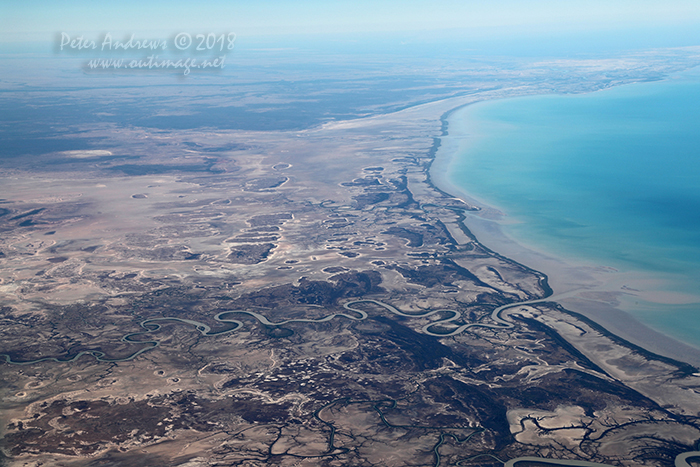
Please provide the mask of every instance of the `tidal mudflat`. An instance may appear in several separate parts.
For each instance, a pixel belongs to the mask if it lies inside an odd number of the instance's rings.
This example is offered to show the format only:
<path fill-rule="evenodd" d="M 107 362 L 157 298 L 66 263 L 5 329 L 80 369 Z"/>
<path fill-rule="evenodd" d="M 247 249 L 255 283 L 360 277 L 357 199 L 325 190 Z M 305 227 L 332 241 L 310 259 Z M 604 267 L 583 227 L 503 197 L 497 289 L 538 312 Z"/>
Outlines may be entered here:
<path fill-rule="evenodd" d="M 674 346 L 672 338 L 698 348 L 700 295 L 696 292 L 700 276 L 699 219 L 700 193 L 696 181 L 700 175 L 697 153 L 699 121 L 693 112 L 700 99 L 700 82 L 697 71 L 679 74 L 662 81 L 639 83 L 582 95 L 546 95 L 485 102 L 459 109 L 449 116 L 448 134 L 432 170 L 433 179 L 474 202 L 476 197 L 484 208 L 466 222 L 488 246 L 549 273 L 550 282 L 557 292 L 580 290 L 565 302 L 641 345 L 685 359 L 697 358 L 698 352 L 683 345 Z M 659 336 L 644 329 L 645 325 L 669 337 Z"/>

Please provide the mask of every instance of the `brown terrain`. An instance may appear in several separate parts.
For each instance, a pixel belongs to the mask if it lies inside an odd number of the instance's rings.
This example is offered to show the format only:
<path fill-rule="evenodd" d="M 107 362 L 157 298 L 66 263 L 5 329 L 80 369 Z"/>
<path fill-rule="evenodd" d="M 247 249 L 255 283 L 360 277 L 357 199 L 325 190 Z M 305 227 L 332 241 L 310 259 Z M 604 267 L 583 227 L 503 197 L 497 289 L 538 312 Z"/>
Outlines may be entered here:
<path fill-rule="evenodd" d="M 331 123 L 300 131 L 188 130 L 159 131 L 135 127 L 86 129 L 85 137 L 103 137 L 104 150 L 55 152 L 45 157 L 66 162 L 68 169 L 54 173 L 23 167 L 2 171 L 3 200 L 0 206 L 1 418 L 2 452 L 7 466 L 302 466 L 380 466 L 501 465 L 509 459 L 531 456 L 624 465 L 671 465 L 678 454 L 693 450 L 700 436 L 700 380 L 693 366 L 651 354 L 620 340 L 592 322 L 555 304 L 546 276 L 483 247 L 462 223 L 465 212 L 479 209 L 432 186 L 428 172 L 445 128 L 441 117 L 451 109 L 481 99 L 546 91 L 548 84 L 516 87 L 419 105 L 388 114 Z M 113 158 L 117 148 L 122 153 L 145 155 L 133 163 Z"/>

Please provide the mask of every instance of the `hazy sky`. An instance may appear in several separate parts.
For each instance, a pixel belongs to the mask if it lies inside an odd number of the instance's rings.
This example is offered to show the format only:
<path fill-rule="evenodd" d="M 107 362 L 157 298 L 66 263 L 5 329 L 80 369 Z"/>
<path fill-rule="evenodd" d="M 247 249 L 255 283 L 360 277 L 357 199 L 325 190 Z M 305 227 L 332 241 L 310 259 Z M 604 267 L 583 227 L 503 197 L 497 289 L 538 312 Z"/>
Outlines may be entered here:
<path fill-rule="evenodd" d="M 494 0 L 490 1 L 450 0 L 247 0 L 212 1 L 203 3 L 192 1 L 87 1 L 58 2 L 54 0 L 23 0 L 14 2 L 3 1 L 0 7 L 0 41 L 34 41 L 51 40 L 59 32 L 94 34 L 106 32 L 168 34 L 184 30 L 195 32 L 232 31 L 240 35 L 274 35 L 330 33 L 360 34 L 364 33 L 402 31 L 414 32 L 456 29 L 469 34 L 478 34 L 482 31 L 525 32 L 572 32 L 584 30 L 613 30 L 617 28 L 674 27 L 687 28 L 700 26 L 700 0 L 655 1 L 643 0 L 533 0 Z"/>

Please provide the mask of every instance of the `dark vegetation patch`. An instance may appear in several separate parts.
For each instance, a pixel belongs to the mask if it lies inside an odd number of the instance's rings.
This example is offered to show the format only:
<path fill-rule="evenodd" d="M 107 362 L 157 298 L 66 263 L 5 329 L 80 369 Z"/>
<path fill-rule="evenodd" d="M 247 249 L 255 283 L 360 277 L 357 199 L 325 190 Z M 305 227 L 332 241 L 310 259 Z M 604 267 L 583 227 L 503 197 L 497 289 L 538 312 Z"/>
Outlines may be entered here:
<path fill-rule="evenodd" d="M 391 227 L 382 233 L 396 236 L 401 238 L 408 239 L 408 247 L 419 247 L 424 245 L 428 246 L 443 245 L 449 245 L 451 242 L 450 235 L 442 224 L 433 225 L 426 223 L 419 224 L 410 228 L 398 227 L 397 226 Z"/>
<path fill-rule="evenodd" d="M 439 368 L 443 365 L 443 358 L 447 358 L 461 366 L 468 367 L 469 362 L 460 355 L 453 352 L 451 348 L 442 344 L 437 338 L 421 333 L 415 331 L 399 322 L 395 317 L 376 316 L 370 318 L 387 326 L 391 329 L 383 335 L 394 343 L 408 355 L 415 366 L 416 370 L 421 371 Z"/>
<path fill-rule="evenodd" d="M 276 245 L 272 243 L 265 243 L 259 244 L 243 244 L 230 249 L 230 253 L 227 258 L 229 262 L 237 264 L 257 264 L 266 260 L 272 249 L 276 248 Z"/>
<path fill-rule="evenodd" d="M 354 196 L 356 206 L 358 209 L 362 209 L 368 206 L 380 203 L 389 199 L 390 196 L 389 193 L 368 193 Z"/>
<path fill-rule="evenodd" d="M 239 416 L 250 423 L 272 423 L 287 420 L 290 415 L 291 402 L 269 403 L 245 394 L 237 394 L 233 397 L 220 400 L 211 400 L 198 397 L 193 393 L 175 393 L 140 401 L 128 400 L 121 402 L 113 402 L 102 400 L 55 401 L 41 404 L 30 419 L 10 424 L 4 440 L 14 456 L 38 451 L 72 456 L 93 454 L 104 448 L 107 442 L 120 444 L 138 439 L 142 442 L 154 441 L 172 430 L 186 429 L 207 432 L 213 431 L 232 415 Z"/>
<path fill-rule="evenodd" d="M 183 245 L 169 245 L 165 246 L 161 246 L 150 248 L 140 248 L 138 253 L 141 258 L 151 259 L 159 261 L 175 261 L 190 260 L 199 258 L 200 254 L 191 252 L 187 246 Z"/>
<path fill-rule="evenodd" d="M 444 260 L 439 264 L 419 266 L 415 268 L 410 268 L 392 265 L 387 267 L 398 272 L 411 283 L 422 285 L 426 287 L 447 286 L 454 286 L 454 281 L 467 281 L 479 286 L 491 288 L 473 274 L 464 268 L 449 260 Z"/>
<path fill-rule="evenodd" d="M 148 405 L 146 401 L 132 402 L 122 405 L 101 400 L 93 401 L 73 401 L 57 400 L 49 404 L 43 402 L 31 421 L 12 424 L 8 427 L 10 431 L 5 435 L 5 443 L 11 447 L 10 452 L 16 456 L 36 450 L 43 452 L 63 454 L 71 456 L 92 454 L 102 449 L 108 440 L 117 443 L 125 442 L 131 437 L 130 433 L 136 429 L 148 432 L 147 437 L 161 436 L 165 435 L 165 424 L 156 425 L 170 414 L 168 407 Z M 55 419 L 60 429 L 55 429 L 49 424 Z M 182 426 L 176 420 L 173 424 Z"/>
<path fill-rule="evenodd" d="M 510 426 L 506 416 L 507 408 L 494 394 L 487 386 L 468 385 L 462 382 L 445 376 L 436 378 L 424 384 L 425 389 L 437 402 L 448 403 L 458 412 L 479 421 L 479 424 L 487 430 L 489 436 L 493 436 L 493 440 L 495 444 L 495 450 L 501 449 L 512 442 L 512 436 L 510 432 Z"/>
<path fill-rule="evenodd" d="M 48 258 L 47 261 L 51 263 L 61 263 L 66 261 L 70 258 L 64 257 L 51 257 L 53 258 Z"/>
<path fill-rule="evenodd" d="M 610 406 L 629 406 L 642 407 L 652 410 L 660 408 L 656 403 L 618 382 L 612 382 L 601 379 L 593 375 L 575 370 L 568 369 L 556 374 L 547 374 L 529 384 L 523 382 L 509 387 L 500 389 L 495 392 L 505 401 L 511 401 L 522 407 L 552 411 L 562 405 L 575 405 L 583 408 L 587 416 L 593 417 L 595 412 Z"/>
<path fill-rule="evenodd" d="M 341 183 L 341 186 L 350 187 L 362 187 L 377 186 L 381 185 L 379 179 L 375 177 L 367 177 L 355 179 L 351 182 L 345 182 Z"/>
<path fill-rule="evenodd" d="M 240 151 L 250 149 L 250 147 L 244 144 L 238 143 L 230 143 L 220 146 L 204 146 L 198 143 L 192 142 L 184 142 L 180 143 L 190 148 L 196 150 L 200 152 L 213 153 L 227 151 L 233 151 L 235 150 Z"/>
<path fill-rule="evenodd" d="M 272 287 L 245 294 L 235 301 L 235 306 L 244 307 L 256 307 L 277 308 L 281 303 L 327 305 L 335 305 L 339 299 L 354 297 L 360 297 L 367 294 L 385 292 L 378 286 L 381 282 L 381 275 L 375 271 L 364 271 L 360 272 L 348 272 L 332 276 L 326 281 L 313 281 L 302 277 L 299 281 L 299 285 L 287 284 Z"/>
<path fill-rule="evenodd" d="M 34 209 L 25 213 L 16 216 L 11 218 L 10 220 L 16 220 L 20 219 L 37 214 L 45 210 L 45 208 L 37 208 L 39 209 Z"/>
<path fill-rule="evenodd" d="M 39 221 L 34 221 L 31 219 L 27 219 L 18 224 L 21 227 L 25 227 L 30 226 L 43 224 L 43 222 Z"/>
<path fill-rule="evenodd" d="M 562 337 L 553 329 L 534 319 L 528 318 L 518 318 L 527 324 L 528 328 L 545 335 L 550 339 L 551 343 L 548 347 L 551 348 L 560 349 L 570 355 L 582 366 L 599 372 L 605 374 L 603 370 L 590 360 L 577 349 Z"/>
<path fill-rule="evenodd" d="M 264 178 L 254 179 L 247 182 L 244 187 L 244 191 L 259 191 L 276 188 L 288 181 L 288 177 L 266 177 Z"/>
<path fill-rule="evenodd" d="M 423 245 L 423 236 L 421 233 L 406 229 L 406 228 L 395 227 L 391 227 L 385 231 L 380 233 L 392 235 L 409 240 L 407 246 L 412 247 L 419 247 Z"/>
<path fill-rule="evenodd" d="M 266 326 L 266 334 L 270 337 L 275 339 L 288 337 L 294 334 L 294 332 L 292 329 L 276 326 Z"/>
<path fill-rule="evenodd" d="M 336 266 L 334 267 L 328 267 L 323 269 L 322 271 L 326 273 L 334 274 L 343 272 L 348 271 L 348 269 L 344 267 L 340 266 Z"/>

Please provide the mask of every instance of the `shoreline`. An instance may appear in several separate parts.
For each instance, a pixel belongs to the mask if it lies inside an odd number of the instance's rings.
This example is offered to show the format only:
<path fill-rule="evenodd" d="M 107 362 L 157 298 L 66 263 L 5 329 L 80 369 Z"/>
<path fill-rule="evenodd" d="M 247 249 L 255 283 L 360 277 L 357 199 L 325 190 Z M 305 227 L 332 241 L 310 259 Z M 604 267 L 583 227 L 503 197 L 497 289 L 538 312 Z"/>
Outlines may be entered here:
<path fill-rule="evenodd" d="M 458 225 L 462 231 L 496 256 L 505 258 L 542 275 L 546 297 L 567 292 L 576 293 L 574 297 L 556 300 L 556 303 L 571 315 L 583 318 L 591 322 L 610 338 L 656 359 L 685 363 L 700 368 L 700 349 L 676 339 L 650 327 L 619 307 L 620 303 L 616 297 L 625 293 L 623 289 L 611 290 L 602 285 L 610 283 L 612 269 L 583 263 L 577 264 L 546 252 L 537 251 L 519 243 L 505 234 L 495 219 L 502 217 L 503 213 L 479 201 L 447 179 L 448 167 L 456 155 L 456 148 L 447 147 L 444 140 L 449 137 L 450 117 L 458 110 L 481 101 L 457 105 L 440 116 L 441 135 L 433 139 L 433 144 L 429 152 L 431 160 L 426 169 L 426 184 L 447 197 L 458 198 L 479 209 L 478 211 L 462 210 L 459 215 Z M 635 275 L 628 273 L 620 273 L 613 284 Z"/>

